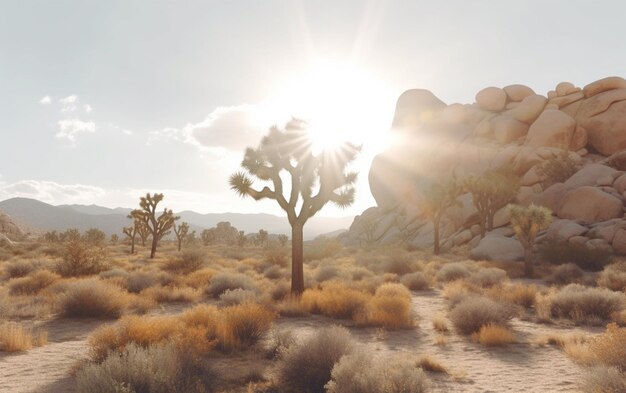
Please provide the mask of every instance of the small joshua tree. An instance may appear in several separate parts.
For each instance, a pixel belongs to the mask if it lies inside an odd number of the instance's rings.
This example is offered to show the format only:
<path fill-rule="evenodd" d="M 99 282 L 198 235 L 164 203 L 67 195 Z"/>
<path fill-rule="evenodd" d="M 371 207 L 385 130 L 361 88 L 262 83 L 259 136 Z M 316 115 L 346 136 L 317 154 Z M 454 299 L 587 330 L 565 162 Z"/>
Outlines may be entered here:
<path fill-rule="evenodd" d="M 288 236 L 284 234 L 280 234 L 279 236 L 278 234 L 278 240 L 279 244 L 283 247 L 285 247 L 289 239 L 289 237 Z"/>
<path fill-rule="evenodd" d="M 466 180 L 465 186 L 472 195 L 474 205 L 477 209 L 480 221 L 481 231 L 481 237 L 484 237 L 487 231 L 493 230 L 495 212 L 504 207 L 514 199 L 520 187 L 518 178 L 511 174 L 503 170 L 498 171 L 490 171 L 479 177 L 471 177 Z"/>
<path fill-rule="evenodd" d="M 552 221 L 552 212 L 548 208 L 532 204 L 527 207 L 516 205 L 509 205 L 508 208 L 511 218 L 512 226 L 524 250 L 525 275 L 530 278 L 533 273 L 533 267 L 532 252 L 536 237 L 539 232 L 549 227 Z"/>
<path fill-rule="evenodd" d="M 176 236 L 178 243 L 178 251 L 181 251 L 182 246 L 182 242 L 184 241 L 188 234 L 189 228 L 189 224 L 186 222 L 182 222 L 179 226 L 174 225 L 174 232 Z"/>
<path fill-rule="evenodd" d="M 460 193 L 460 188 L 455 179 L 445 183 L 433 183 L 422 193 L 422 197 L 419 203 L 423 212 L 433 224 L 434 240 L 433 246 L 435 255 L 440 254 L 440 222 L 447 208 L 458 204 L 457 198 Z"/>
<path fill-rule="evenodd" d="M 268 231 L 264 230 L 265 229 L 260 229 L 257 236 L 258 236 L 258 240 L 261 246 L 265 245 L 267 243 L 268 235 Z"/>
<path fill-rule="evenodd" d="M 172 210 L 165 209 L 160 215 L 157 215 L 157 206 L 163 199 L 165 195 L 156 193 L 153 195 L 147 193 L 145 197 L 140 197 L 140 208 L 139 212 L 142 222 L 145 224 L 152 239 L 150 258 L 154 258 L 157 248 L 158 242 L 174 228 L 175 222 L 179 217 L 174 216 Z"/>
<path fill-rule="evenodd" d="M 242 230 L 238 232 L 238 236 L 237 240 L 238 246 L 242 248 L 245 246 L 246 240 L 246 236 L 244 231 Z"/>
<path fill-rule="evenodd" d="M 249 196 L 256 200 L 266 199 L 274 199 L 286 213 L 292 229 L 292 273 L 291 292 L 298 296 L 304 291 L 303 264 L 303 230 L 306 222 L 330 202 L 342 207 L 347 207 L 353 203 L 355 193 L 354 184 L 357 178 L 357 172 L 346 172 L 347 167 L 356 157 L 360 148 L 346 142 L 334 149 L 326 149 L 316 154 L 312 147 L 312 140 L 304 122 L 294 119 L 288 123 L 284 130 L 275 127 L 271 128 L 258 147 L 246 149 L 242 163 L 243 171 L 233 174 L 229 181 L 232 189 L 242 196 Z M 262 181 L 271 182 L 271 186 L 265 186 L 260 189 L 254 188 L 254 178 Z M 290 182 L 286 196 L 283 184 L 285 180 Z"/>
<path fill-rule="evenodd" d="M 212 243 L 216 240 L 216 230 L 213 228 L 209 229 L 204 229 L 201 233 L 201 239 L 204 245 L 207 246 Z"/>
<path fill-rule="evenodd" d="M 110 243 L 115 244 L 117 244 L 119 240 L 119 236 L 116 234 L 112 234 L 110 238 Z"/>

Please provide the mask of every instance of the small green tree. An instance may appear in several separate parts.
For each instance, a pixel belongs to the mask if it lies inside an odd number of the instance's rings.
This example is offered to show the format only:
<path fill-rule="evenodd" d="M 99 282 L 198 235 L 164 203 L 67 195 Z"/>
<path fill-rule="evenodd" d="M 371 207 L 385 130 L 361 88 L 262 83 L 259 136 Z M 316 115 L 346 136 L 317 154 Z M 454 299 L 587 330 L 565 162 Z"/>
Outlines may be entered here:
<path fill-rule="evenodd" d="M 524 249 L 525 276 L 532 277 L 533 273 L 533 267 L 532 252 L 536 237 L 539 232 L 549 227 L 552 221 L 552 212 L 548 208 L 532 204 L 527 207 L 516 205 L 510 205 L 507 207 L 511 217 L 511 223 L 517 237 Z"/>
<path fill-rule="evenodd" d="M 163 199 L 165 195 L 156 193 L 153 195 L 147 193 L 145 197 L 140 197 L 140 205 L 139 216 L 144 224 L 145 224 L 152 239 L 150 258 L 154 258 L 159 241 L 171 231 L 175 227 L 175 222 L 179 217 L 174 216 L 172 210 L 165 209 L 161 214 L 157 215 L 157 206 Z"/>
<path fill-rule="evenodd" d="M 241 166 L 245 170 L 234 174 L 228 179 L 232 189 L 242 196 L 249 196 L 256 200 L 273 199 L 287 213 L 287 217 L 292 229 L 292 273 L 291 292 L 298 296 L 304 291 L 303 258 L 303 230 L 306 222 L 324 207 L 329 201 L 341 207 L 347 207 L 353 203 L 355 194 L 354 184 L 357 179 L 357 173 L 346 170 L 361 149 L 347 142 L 333 149 L 328 149 L 314 153 L 312 139 L 304 122 L 294 119 L 282 130 L 276 127 L 271 128 L 258 147 L 246 149 Z M 270 182 L 273 187 L 265 186 L 260 189 L 254 188 L 254 178 L 260 181 Z M 284 185 L 285 180 L 291 184 L 285 189 Z"/>
<path fill-rule="evenodd" d="M 188 234 L 189 230 L 189 224 L 186 222 L 182 222 L 179 226 L 174 225 L 174 232 L 176 236 L 178 243 L 178 251 L 181 251 L 182 246 L 182 242 L 184 241 Z"/>
<path fill-rule="evenodd" d="M 457 184 L 456 180 L 452 180 L 444 183 L 433 182 L 422 194 L 419 204 L 423 212 L 433 224 L 434 241 L 433 246 L 433 251 L 436 255 L 440 253 L 440 222 L 447 208 L 460 203 L 456 200 L 462 190 Z"/>
<path fill-rule="evenodd" d="M 495 213 L 513 200 L 517 194 L 520 186 L 519 182 L 519 178 L 503 170 L 497 171 L 490 171 L 479 177 L 471 177 L 465 180 L 465 188 L 472 194 L 473 203 L 478 212 L 481 229 L 481 237 L 484 237 L 487 231 L 493 230 L 494 218 Z"/>

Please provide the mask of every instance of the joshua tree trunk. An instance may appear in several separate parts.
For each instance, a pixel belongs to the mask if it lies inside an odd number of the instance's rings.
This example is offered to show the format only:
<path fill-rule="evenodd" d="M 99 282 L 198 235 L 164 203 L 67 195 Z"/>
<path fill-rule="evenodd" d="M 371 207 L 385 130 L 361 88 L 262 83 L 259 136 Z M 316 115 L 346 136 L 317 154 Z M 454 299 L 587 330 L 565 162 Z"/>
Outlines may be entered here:
<path fill-rule="evenodd" d="M 533 277 L 533 272 L 532 249 L 532 245 L 528 246 L 524 246 L 524 268 L 525 276 L 529 278 Z"/>
<path fill-rule="evenodd" d="M 291 286 L 292 294 L 297 296 L 301 295 L 304 290 L 303 269 L 303 225 L 296 223 L 292 227 L 292 282 Z"/>
<path fill-rule="evenodd" d="M 440 217 L 436 217 L 433 221 L 434 227 L 434 254 L 437 255 L 440 253 Z"/>
<path fill-rule="evenodd" d="M 179 253 L 181 251 L 182 243 L 182 239 L 178 239 L 178 249 Z"/>
<path fill-rule="evenodd" d="M 157 236 L 153 236 L 152 241 L 150 259 L 154 258 L 156 251 L 158 242 L 158 238 Z"/>
<path fill-rule="evenodd" d="M 132 237 L 131 240 L 131 255 L 134 254 L 135 250 L 135 237 Z"/>

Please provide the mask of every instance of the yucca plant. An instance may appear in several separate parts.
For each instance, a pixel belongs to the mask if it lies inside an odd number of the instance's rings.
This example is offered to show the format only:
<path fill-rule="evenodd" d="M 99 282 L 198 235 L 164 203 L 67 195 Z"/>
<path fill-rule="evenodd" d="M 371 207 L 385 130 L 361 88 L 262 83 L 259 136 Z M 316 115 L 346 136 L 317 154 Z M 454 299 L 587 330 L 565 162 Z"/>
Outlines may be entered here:
<path fill-rule="evenodd" d="M 423 192 L 419 203 L 424 214 L 430 219 L 433 224 L 434 230 L 434 254 L 440 254 L 440 222 L 447 208 L 459 204 L 457 198 L 462 190 L 454 179 L 444 183 L 434 182 Z"/>
<path fill-rule="evenodd" d="M 174 232 L 177 239 L 178 245 L 178 250 L 180 253 L 182 246 L 182 242 L 184 241 L 188 234 L 189 230 L 189 225 L 187 222 L 183 222 L 179 225 L 174 227 Z"/>
<path fill-rule="evenodd" d="M 305 223 L 325 206 L 329 201 L 340 207 L 347 207 L 353 203 L 355 195 L 354 185 L 357 179 L 357 173 L 346 170 L 361 149 L 351 143 L 344 143 L 332 149 L 327 149 L 317 153 L 313 151 L 311 136 L 304 121 L 292 119 L 283 130 L 273 126 L 257 148 L 247 148 L 241 165 L 244 170 L 231 175 L 229 181 L 231 188 L 242 197 L 250 196 L 257 201 L 266 198 L 275 200 L 286 213 L 292 229 L 292 275 L 291 290 L 296 296 L 304 291 L 303 266 L 303 230 Z M 256 180 L 271 184 L 260 189 L 253 187 Z M 284 187 L 284 182 L 289 182 L 288 187 Z"/>
<path fill-rule="evenodd" d="M 517 237 L 524 249 L 525 276 L 531 277 L 533 273 L 533 267 L 532 252 L 535 240 L 539 232 L 549 227 L 552 221 L 552 214 L 551 210 L 545 207 L 532 204 L 527 207 L 516 205 L 508 205 L 508 210 L 510 214 L 512 227 Z"/>
<path fill-rule="evenodd" d="M 151 235 L 152 239 L 150 258 L 154 258 L 157 248 L 158 242 L 174 228 L 175 222 L 180 217 L 174 216 L 173 211 L 166 208 L 160 215 L 157 215 L 157 206 L 163 199 L 165 195 L 156 193 L 153 195 L 147 193 L 145 197 L 140 197 L 140 210 L 135 210 L 136 214 L 147 228 L 149 234 Z"/>

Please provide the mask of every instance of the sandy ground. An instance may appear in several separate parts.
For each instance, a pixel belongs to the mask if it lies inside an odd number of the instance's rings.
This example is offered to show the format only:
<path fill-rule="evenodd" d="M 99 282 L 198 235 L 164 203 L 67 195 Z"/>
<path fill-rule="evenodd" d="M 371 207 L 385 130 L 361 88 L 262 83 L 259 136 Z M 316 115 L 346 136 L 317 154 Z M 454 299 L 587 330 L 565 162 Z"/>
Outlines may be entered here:
<path fill-rule="evenodd" d="M 431 354 L 450 370 L 450 375 L 430 374 L 435 392 L 579 392 L 578 385 L 584 369 L 570 361 L 562 351 L 550 346 L 541 347 L 528 344 L 529 340 L 546 334 L 579 332 L 594 334 L 600 329 L 559 327 L 554 325 L 541 325 L 515 319 L 511 325 L 521 343 L 502 348 L 486 348 L 454 333 L 446 334 L 447 344 L 443 346 L 434 345 L 438 333 L 432 328 L 431 317 L 446 310 L 445 302 L 438 291 L 414 293 L 413 306 L 421 324 L 418 329 L 387 332 L 382 335 L 379 329 L 350 328 L 353 335 L 361 343 L 370 347 L 377 356 L 404 353 L 411 355 Z M 87 338 L 94 329 L 103 324 L 103 321 L 53 320 L 39 325 L 49 333 L 49 344 L 18 354 L 0 354 L 0 392 L 30 393 L 35 392 L 74 392 L 73 381 L 71 373 L 77 362 L 87 356 Z M 299 335 L 304 336 L 323 326 L 337 322 L 324 317 L 315 316 L 302 318 L 284 318 L 277 322 L 275 329 L 293 329 Z M 159 313 L 180 312 L 180 306 L 163 310 Z"/>

